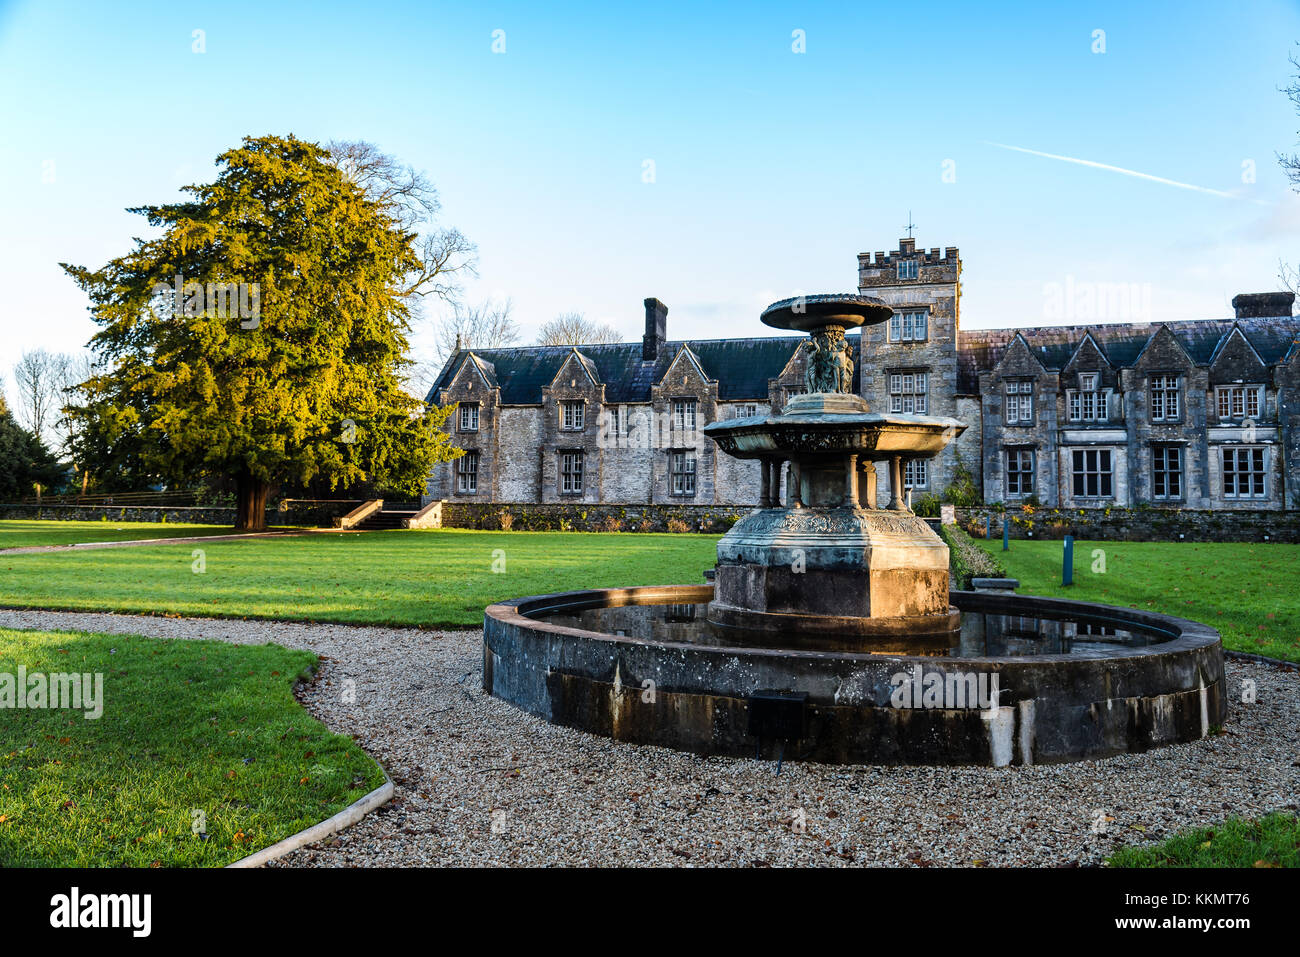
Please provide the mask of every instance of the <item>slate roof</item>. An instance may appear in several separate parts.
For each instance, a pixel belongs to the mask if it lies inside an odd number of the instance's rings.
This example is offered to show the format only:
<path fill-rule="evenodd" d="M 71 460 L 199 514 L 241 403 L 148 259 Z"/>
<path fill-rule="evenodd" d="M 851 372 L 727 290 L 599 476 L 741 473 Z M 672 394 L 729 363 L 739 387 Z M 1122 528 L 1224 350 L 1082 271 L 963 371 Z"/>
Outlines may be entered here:
<path fill-rule="evenodd" d="M 719 382 L 720 401 L 768 400 L 768 380 L 779 375 L 803 340 L 801 335 L 780 337 L 669 341 L 661 349 L 656 360 L 642 361 L 642 341 L 606 344 L 587 344 L 576 348 L 595 367 L 598 380 L 606 385 L 606 402 L 649 402 L 652 385 L 659 383 L 681 349 L 688 346 L 708 377 Z M 427 397 L 431 402 L 452 380 L 461 363 L 472 354 L 493 365 L 503 404 L 540 404 L 543 387 L 549 386 L 574 346 L 520 346 L 462 352 L 449 359 Z M 848 336 L 855 359 L 855 380 L 860 341 L 857 335 Z"/>
<path fill-rule="evenodd" d="M 804 337 L 796 336 L 668 341 L 654 361 L 643 361 L 641 341 L 578 346 L 578 352 L 605 387 L 608 403 L 649 402 L 653 384 L 659 383 L 681 349 L 688 346 L 709 378 L 718 382 L 720 401 L 768 400 L 768 380 L 779 375 Z M 960 330 L 958 342 L 958 394 L 978 395 L 978 373 L 994 368 L 1016 335 L 1022 336 L 1047 370 L 1060 371 L 1089 332 L 1114 367 L 1130 367 L 1162 323 L 1116 323 L 1012 329 Z M 490 384 L 500 386 L 502 403 L 514 405 L 540 404 L 543 388 L 549 385 L 575 346 L 522 346 L 459 352 L 448 360 L 427 398 L 431 402 L 450 383 L 461 363 L 474 355 Z M 1197 365 L 1209 365 L 1217 349 L 1236 324 L 1267 365 L 1282 362 L 1300 339 L 1300 317 L 1187 320 L 1164 323 Z M 860 335 L 848 335 L 855 361 L 854 388 L 857 392 L 860 364 Z"/>
<path fill-rule="evenodd" d="M 1017 333 L 1022 335 L 1033 353 L 1048 370 L 1058 371 L 1067 364 L 1086 334 L 1090 333 L 1113 366 L 1126 368 L 1134 363 L 1149 340 L 1165 324 L 1197 365 L 1209 365 L 1220 344 L 1236 324 L 1267 365 L 1273 365 L 1284 359 L 1300 335 L 1300 317 L 1272 317 L 1213 320 L 1186 320 L 1163 323 L 1121 323 L 1014 329 L 967 330 L 959 331 L 959 359 L 958 392 L 971 396 L 978 393 L 978 374 L 995 367 Z"/>

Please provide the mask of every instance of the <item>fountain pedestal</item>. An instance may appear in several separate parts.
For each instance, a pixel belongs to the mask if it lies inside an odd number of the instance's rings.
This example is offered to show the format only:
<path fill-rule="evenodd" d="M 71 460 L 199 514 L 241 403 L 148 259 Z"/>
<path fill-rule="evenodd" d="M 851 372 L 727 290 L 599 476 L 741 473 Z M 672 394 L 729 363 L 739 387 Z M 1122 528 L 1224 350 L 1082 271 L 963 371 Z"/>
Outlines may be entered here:
<path fill-rule="evenodd" d="M 811 297 L 774 304 L 762 316 L 766 324 L 809 331 L 808 394 L 796 396 L 780 414 L 713 423 L 703 430 L 729 455 L 763 462 L 761 507 L 743 517 L 718 544 L 714 599 L 709 605 L 709 620 L 719 626 L 762 638 L 779 635 L 790 646 L 798 647 L 800 637 L 856 636 L 864 639 L 948 634 L 959 628 L 959 615 L 949 605 L 948 548 L 929 526 L 911 512 L 901 494 L 904 462 L 936 455 L 965 428 L 957 419 L 873 413 L 862 397 L 845 392 L 852 378 L 852 364 L 843 329 L 886 320 L 892 310 L 875 300 L 852 295 Z M 876 461 L 890 469 L 890 501 L 877 508 L 874 482 Z M 781 473 L 788 462 L 785 502 L 775 501 Z"/>

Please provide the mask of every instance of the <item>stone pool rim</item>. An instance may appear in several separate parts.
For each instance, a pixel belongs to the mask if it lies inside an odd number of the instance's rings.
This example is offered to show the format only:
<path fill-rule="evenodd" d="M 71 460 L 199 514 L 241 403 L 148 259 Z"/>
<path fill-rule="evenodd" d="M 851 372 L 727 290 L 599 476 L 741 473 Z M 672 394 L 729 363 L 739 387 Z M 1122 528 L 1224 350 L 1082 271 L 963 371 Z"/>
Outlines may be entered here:
<path fill-rule="evenodd" d="M 843 764 L 1029 764 L 1088 759 L 1202 738 L 1227 716 L 1222 644 L 1218 631 L 1202 623 L 1145 610 L 1062 598 L 951 591 L 951 603 L 963 611 L 1061 620 L 1152 632 L 1169 637 L 1149 645 L 1121 647 L 1112 654 L 1060 654 L 959 657 L 694 644 L 616 635 L 558 624 L 533 616 L 629 605 L 706 604 L 714 592 L 709 584 L 583 590 L 521 597 L 485 608 L 483 686 L 486 691 L 550 722 L 631 743 L 655 744 L 703 754 L 754 755 L 756 744 L 744 730 L 749 695 L 766 688 L 808 689 L 816 739 L 800 758 Z M 1010 683 L 1008 705 L 999 709 L 1005 727 L 995 733 L 988 716 L 973 709 L 903 713 L 882 704 L 881 676 L 917 667 L 949 673 L 997 672 Z M 637 708 L 630 697 L 646 674 L 655 674 L 661 700 L 655 709 Z M 848 681 L 854 694 L 839 695 Z"/>

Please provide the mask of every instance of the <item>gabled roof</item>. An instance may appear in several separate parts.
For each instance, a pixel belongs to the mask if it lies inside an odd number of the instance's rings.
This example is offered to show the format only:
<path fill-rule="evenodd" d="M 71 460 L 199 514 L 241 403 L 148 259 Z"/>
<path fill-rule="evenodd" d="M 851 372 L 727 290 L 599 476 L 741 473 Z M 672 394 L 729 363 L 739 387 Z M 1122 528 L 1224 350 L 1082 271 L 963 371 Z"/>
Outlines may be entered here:
<path fill-rule="evenodd" d="M 570 360 L 577 363 L 591 382 L 598 384 L 602 381 L 597 368 L 592 360 L 581 353 L 576 346 L 570 346 L 570 350 L 558 367 L 555 374 L 546 385 L 553 386 L 555 382 Z"/>
<path fill-rule="evenodd" d="M 1211 366 L 1215 363 L 1224 349 L 1235 336 L 1240 337 L 1258 360 L 1263 364 L 1267 365 L 1258 351 L 1244 334 L 1238 323 L 1234 323 L 1233 327 L 1223 335 L 1211 354 L 1210 361 Z"/>
<path fill-rule="evenodd" d="M 994 368 L 1016 335 L 1021 334 L 1032 351 L 1047 369 L 1058 371 L 1066 365 L 1086 335 L 1090 335 L 1114 367 L 1131 367 L 1161 324 L 1150 323 L 1114 323 L 1017 329 L 963 330 L 959 332 L 959 360 L 958 392 L 972 396 L 978 393 L 978 373 Z M 1220 343 L 1237 327 L 1267 365 L 1273 365 L 1283 358 L 1300 335 L 1300 317 L 1273 317 L 1214 320 L 1183 320 L 1164 323 L 1195 364 L 1204 366 L 1209 364 Z"/>
<path fill-rule="evenodd" d="M 1103 360 L 1114 369 L 1114 365 L 1102 343 L 1094 336 L 1093 330 L 1088 329 L 1075 347 L 1073 352 L 1062 368 L 1068 367 L 1082 352 L 1086 344 L 1091 343 Z"/>
<path fill-rule="evenodd" d="M 799 336 L 774 337 L 672 341 L 663 344 L 655 361 L 642 361 L 642 341 L 606 344 L 585 344 L 579 347 L 581 356 L 595 368 L 597 380 L 606 384 L 605 399 L 610 403 L 650 401 L 651 387 L 660 382 L 681 349 L 687 346 L 709 379 L 718 381 L 720 401 L 768 400 L 768 379 L 778 377 L 804 338 Z M 524 346 L 474 350 L 475 355 L 492 364 L 503 404 L 540 404 L 543 388 L 549 385 L 575 347 L 567 346 Z M 436 401 L 438 392 L 449 385 L 461 363 L 471 353 L 463 352 L 451 356 L 429 393 L 427 401 Z M 857 376 L 860 336 L 849 335 L 855 358 L 855 381 Z"/>
<path fill-rule="evenodd" d="M 1025 350 L 1027 355 L 1036 362 L 1041 369 L 1044 365 L 1040 357 L 1031 346 L 1019 330 L 1013 330 L 1013 334 L 1002 350 L 997 361 L 988 371 L 992 371 L 1002 367 L 1005 362 L 1012 357 L 1017 345 L 1020 344 Z"/>
<path fill-rule="evenodd" d="M 464 353 L 465 362 L 469 364 L 471 370 L 476 370 L 481 378 L 489 388 L 497 388 L 497 383 L 494 365 L 472 352 Z"/>

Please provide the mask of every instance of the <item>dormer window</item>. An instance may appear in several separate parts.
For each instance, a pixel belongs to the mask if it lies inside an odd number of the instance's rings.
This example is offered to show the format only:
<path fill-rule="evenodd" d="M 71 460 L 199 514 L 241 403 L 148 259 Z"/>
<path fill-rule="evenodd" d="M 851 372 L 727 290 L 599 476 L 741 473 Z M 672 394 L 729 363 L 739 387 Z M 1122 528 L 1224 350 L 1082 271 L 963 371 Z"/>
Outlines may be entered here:
<path fill-rule="evenodd" d="M 889 340 L 894 342 L 923 341 L 927 339 L 928 314 L 924 311 L 912 311 L 892 314 L 889 324 Z"/>
<path fill-rule="evenodd" d="M 897 264 L 897 278 L 901 280 L 914 280 L 918 278 L 918 262 L 914 259 L 900 260 Z"/>
<path fill-rule="evenodd" d="M 578 401 L 566 401 L 561 403 L 562 421 L 562 430 L 567 431 L 582 431 L 585 427 L 585 403 Z"/>
<path fill-rule="evenodd" d="M 691 398 L 673 399 L 672 408 L 674 429 L 678 431 L 694 431 L 696 427 L 696 398 Z"/>
<path fill-rule="evenodd" d="M 1256 385 L 1217 386 L 1217 406 L 1219 419 L 1245 418 L 1258 419 L 1263 402 L 1263 386 Z"/>
<path fill-rule="evenodd" d="M 1034 420 L 1033 397 L 1033 380 L 1025 379 L 1023 380 L 1008 380 L 1005 385 L 1006 397 L 1004 421 L 1010 425 L 1031 425 Z"/>
<path fill-rule="evenodd" d="M 479 429 L 479 403 L 462 403 L 459 408 L 459 432 L 477 432 Z"/>
<path fill-rule="evenodd" d="M 1178 375 L 1153 375 L 1149 381 L 1150 395 L 1149 399 L 1150 419 L 1154 422 L 1175 422 L 1181 419 L 1181 401 Z"/>
<path fill-rule="evenodd" d="M 1110 389 L 1100 389 L 1099 373 L 1092 372 L 1079 374 L 1079 389 L 1067 391 L 1068 420 L 1075 422 L 1102 422 L 1107 421 Z"/>

